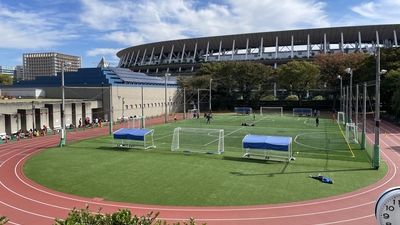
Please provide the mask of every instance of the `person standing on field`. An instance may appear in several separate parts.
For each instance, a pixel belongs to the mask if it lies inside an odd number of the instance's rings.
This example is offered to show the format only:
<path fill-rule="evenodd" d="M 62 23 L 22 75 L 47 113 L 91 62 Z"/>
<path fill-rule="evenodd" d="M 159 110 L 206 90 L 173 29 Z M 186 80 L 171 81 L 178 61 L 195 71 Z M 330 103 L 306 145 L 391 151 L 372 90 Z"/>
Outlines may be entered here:
<path fill-rule="evenodd" d="M 319 119 L 320 118 L 316 117 L 316 127 L 320 126 L 319 125 Z"/>

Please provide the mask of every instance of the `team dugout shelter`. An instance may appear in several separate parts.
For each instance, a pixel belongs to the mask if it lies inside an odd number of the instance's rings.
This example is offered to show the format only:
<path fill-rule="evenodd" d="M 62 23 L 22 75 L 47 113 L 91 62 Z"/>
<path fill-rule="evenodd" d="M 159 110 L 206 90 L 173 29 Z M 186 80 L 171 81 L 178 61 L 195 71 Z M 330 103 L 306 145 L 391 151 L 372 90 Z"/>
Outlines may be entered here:
<path fill-rule="evenodd" d="M 235 114 L 238 115 L 251 115 L 253 112 L 251 107 L 235 107 L 234 110 L 235 110 Z"/>
<path fill-rule="evenodd" d="M 296 159 L 293 157 L 292 146 L 292 137 L 272 136 L 267 136 L 247 134 L 243 139 L 242 142 L 242 150 L 243 156 L 248 158 L 253 157 L 260 157 L 266 160 L 280 161 L 284 161 L 289 162 Z"/>
<path fill-rule="evenodd" d="M 155 148 L 154 141 L 153 137 L 154 131 L 153 129 L 139 129 L 125 128 L 121 128 L 113 133 L 113 146 L 116 147 L 126 147 L 131 148 L 136 146 L 140 146 L 140 148 L 146 149 L 151 148 Z"/>

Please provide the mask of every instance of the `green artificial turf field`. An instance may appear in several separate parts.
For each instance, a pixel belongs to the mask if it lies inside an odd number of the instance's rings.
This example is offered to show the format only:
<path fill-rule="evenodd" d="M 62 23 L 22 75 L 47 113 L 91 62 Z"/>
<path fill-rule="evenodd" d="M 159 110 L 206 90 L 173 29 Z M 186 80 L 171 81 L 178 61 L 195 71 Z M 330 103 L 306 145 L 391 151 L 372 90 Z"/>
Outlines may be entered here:
<path fill-rule="evenodd" d="M 316 127 L 315 118 L 286 116 L 253 116 L 226 114 L 215 114 L 209 125 L 204 118 L 182 120 L 150 127 L 146 129 L 154 129 L 154 149 L 121 148 L 113 147 L 112 135 L 108 135 L 68 144 L 61 148 L 54 148 L 43 151 L 30 158 L 24 165 L 23 170 L 27 177 L 40 184 L 58 191 L 91 198 L 102 198 L 106 200 L 146 204 L 180 206 L 228 206 L 251 205 L 291 202 L 321 198 L 345 193 L 359 189 L 379 181 L 387 173 L 387 165 L 383 162 L 378 170 L 372 170 L 370 156 L 356 144 L 347 144 L 344 137 L 345 127 L 332 122 L 331 118 L 321 116 L 319 127 Z M 292 137 L 293 156 L 297 159 L 289 163 L 242 157 L 242 139 L 248 134 Z M 196 148 L 202 150 L 202 136 L 194 135 L 192 139 L 186 141 L 191 152 L 171 151 L 172 132 L 176 127 L 191 128 L 224 129 L 224 154 L 207 154 L 195 152 Z M 309 174 L 316 175 L 320 173 L 333 179 L 335 184 L 326 184 L 309 178 Z M 242 123 L 254 124 L 254 126 L 242 126 Z M 372 147 L 367 145 L 369 151 Z"/>

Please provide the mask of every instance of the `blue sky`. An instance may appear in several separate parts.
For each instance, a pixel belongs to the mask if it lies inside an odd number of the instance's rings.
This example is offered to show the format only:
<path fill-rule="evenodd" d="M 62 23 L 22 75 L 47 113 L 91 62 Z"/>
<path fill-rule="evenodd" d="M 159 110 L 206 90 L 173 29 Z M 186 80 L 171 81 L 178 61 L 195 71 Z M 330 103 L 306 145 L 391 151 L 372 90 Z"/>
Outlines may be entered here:
<path fill-rule="evenodd" d="M 186 38 L 232 34 L 256 32 L 357 25 L 390 24 L 400 23 L 400 0 L 381 0 L 367 1 L 345 0 L 218 0 L 214 1 L 204 0 L 27 0 L 0 0 L 0 66 L 11 66 L 22 65 L 22 53 L 58 52 L 82 57 L 83 67 L 93 67 L 104 57 L 113 66 L 117 66 L 118 60 L 116 53 L 123 48 L 153 42 Z"/>

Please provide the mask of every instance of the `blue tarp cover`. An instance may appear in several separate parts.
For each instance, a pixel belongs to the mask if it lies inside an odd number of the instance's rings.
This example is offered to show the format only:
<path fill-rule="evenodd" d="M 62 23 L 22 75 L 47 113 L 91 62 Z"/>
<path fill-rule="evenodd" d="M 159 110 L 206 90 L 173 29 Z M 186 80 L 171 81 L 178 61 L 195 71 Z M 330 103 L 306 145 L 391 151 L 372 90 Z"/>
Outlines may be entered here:
<path fill-rule="evenodd" d="M 291 141 L 290 137 L 269 136 L 253 135 L 248 135 L 244 138 L 243 143 L 243 148 L 263 149 L 268 150 L 270 150 L 289 151 L 289 145 Z"/>
<path fill-rule="evenodd" d="M 120 139 L 135 140 L 144 141 L 144 136 L 148 133 L 152 131 L 153 130 L 143 129 L 136 129 L 126 128 L 122 128 L 117 131 L 116 130 L 113 134 L 114 139 Z"/>

